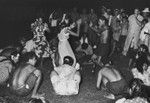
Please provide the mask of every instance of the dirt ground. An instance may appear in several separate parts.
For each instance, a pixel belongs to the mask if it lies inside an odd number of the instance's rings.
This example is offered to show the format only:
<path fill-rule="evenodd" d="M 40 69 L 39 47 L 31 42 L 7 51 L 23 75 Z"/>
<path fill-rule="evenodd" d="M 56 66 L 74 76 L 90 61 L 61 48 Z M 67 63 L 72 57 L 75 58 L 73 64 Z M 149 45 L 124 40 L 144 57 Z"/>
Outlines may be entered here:
<path fill-rule="evenodd" d="M 101 91 L 96 89 L 96 83 L 97 73 L 99 69 L 100 68 L 95 69 L 93 73 L 92 70 L 92 65 L 84 65 L 81 71 L 80 72 L 82 76 L 82 81 L 80 85 L 80 90 L 78 95 L 72 96 L 60 96 L 56 95 L 52 87 L 49 77 L 50 71 L 51 73 L 52 68 L 51 63 L 50 65 L 49 61 L 45 61 L 44 65 L 43 63 L 43 68 L 41 68 L 43 75 L 43 82 L 42 82 L 40 87 L 39 90 L 40 93 L 45 93 L 45 96 L 49 103 L 111 103 L 115 102 L 104 97 L 105 93 L 106 94 L 108 93 L 104 91 L 106 90 L 101 90 Z M 121 55 L 113 55 L 112 58 L 111 58 L 114 63 L 115 67 L 120 71 L 123 76 L 127 81 L 128 82 L 132 77 L 127 67 L 128 59 L 128 58 Z M 7 103 L 27 103 L 28 99 L 29 101 L 29 96 L 27 97 L 18 97 L 10 93 L 8 88 L 3 88 L 5 87 L 1 86 L 0 91 L 0 96 L 5 96 L 9 102 Z"/>

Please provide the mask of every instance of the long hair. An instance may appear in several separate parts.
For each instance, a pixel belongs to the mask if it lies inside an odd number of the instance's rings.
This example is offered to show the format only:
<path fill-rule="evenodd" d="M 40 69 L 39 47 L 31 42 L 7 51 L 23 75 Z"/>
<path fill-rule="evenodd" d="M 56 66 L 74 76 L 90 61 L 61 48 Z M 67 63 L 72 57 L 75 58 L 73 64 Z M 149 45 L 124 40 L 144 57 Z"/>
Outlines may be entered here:
<path fill-rule="evenodd" d="M 147 99 L 148 97 L 144 90 L 143 85 L 143 81 L 139 79 L 135 78 L 131 80 L 129 84 L 129 88 L 130 88 L 132 92 L 131 93 L 127 95 L 127 99 L 131 99 L 134 98 L 139 97 Z"/>

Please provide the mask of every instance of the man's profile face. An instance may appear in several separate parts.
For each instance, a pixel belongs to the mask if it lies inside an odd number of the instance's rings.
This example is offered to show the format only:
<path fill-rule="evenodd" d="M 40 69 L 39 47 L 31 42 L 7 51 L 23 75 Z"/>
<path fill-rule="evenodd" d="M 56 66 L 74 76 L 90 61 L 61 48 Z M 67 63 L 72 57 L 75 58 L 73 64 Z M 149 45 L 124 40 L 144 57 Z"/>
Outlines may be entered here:
<path fill-rule="evenodd" d="M 37 60 L 36 59 L 35 57 L 31 59 L 29 59 L 30 64 L 35 65 Z"/>

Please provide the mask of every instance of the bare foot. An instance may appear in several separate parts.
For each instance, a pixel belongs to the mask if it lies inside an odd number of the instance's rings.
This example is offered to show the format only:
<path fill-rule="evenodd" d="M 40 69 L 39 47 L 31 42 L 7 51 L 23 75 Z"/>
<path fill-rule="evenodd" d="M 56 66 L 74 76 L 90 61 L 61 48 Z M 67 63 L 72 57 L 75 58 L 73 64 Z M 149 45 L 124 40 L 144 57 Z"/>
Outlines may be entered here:
<path fill-rule="evenodd" d="M 44 98 L 45 94 L 46 93 L 41 93 L 43 94 L 36 94 L 31 96 L 31 98 L 42 99 Z"/>
<path fill-rule="evenodd" d="M 105 98 L 111 99 L 115 99 L 115 96 L 112 94 L 107 94 L 109 95 L 104 95 Z"/>

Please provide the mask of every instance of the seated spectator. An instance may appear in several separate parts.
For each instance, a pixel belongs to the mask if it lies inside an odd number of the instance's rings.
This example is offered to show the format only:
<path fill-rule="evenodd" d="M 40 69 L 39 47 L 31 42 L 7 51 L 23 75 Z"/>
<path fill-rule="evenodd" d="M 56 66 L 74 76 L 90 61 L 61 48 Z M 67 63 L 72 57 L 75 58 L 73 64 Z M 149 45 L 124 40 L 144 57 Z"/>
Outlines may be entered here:
<path fill-rule="evenodd" d="M 143 67 L 140 67 L 134 68 L 131 70 L 134 77 L 135 78 L 137 78 L 143 81 L 146 86 L 150 86 L 150 65 L 148 68 L 147 64 L 143 64 Z"/>
<path fill-rule="evenodd" d="M 16 51 L 15 51 L 11 53 L 10 57 L 6 57 L 5 55 L 1 55 L 0 58 L 0 84 L 3 85 L 1 84 L 6 85 L 6 83 L 8 87 L 9 86 L 9 82 L 11 78 L 11 74 L 12 75 L 17 62 L 18 62 L 20 54 L 19 56 L 19 53 Z"/>
<path fill-rule="evenodd" d="M 35 99 L 37 98 L 32 98 L 31 101 L 30 99 L 28 103 L 49 103 L 49 101 L 47 100 L 44 99 L 46 98 Z"/>
<path fill-rule="evenodd" d="M 79 64 L 75 64 L 77 65 L 74 67 L 72 66 L 74 62 L 72 57 L 68 56 L 66 56 L 65 58 L 64 56 L 64 61 L 63 65 L 62 65 L 58 67 L 57 68 L 54 63 L 54 67 L 54 71 L 52 71 L 50 77 L 53 87 L 55 91 L 58 95 L 74 95 L 78 94 L 79 90 L 79 84 L 81 80 L 80 74 L 77 70 L 79 69 Z"/>
<path fill-rule="evenodd" d="M 96 87 L 99 89 L 102 89 L 102 84 L 107 88 L 110 93 L 110 94 L 106 96 L 106 98 L 113 99 L 115 99 L 115 96 L 123 95 L 127 88 L 126 89 L 127 85 L 127 84 L 125 80 L 117 70 L 110 66 L 107 66 L 107 65 L 101 69 L 98 73 L 97 83 Z"/>
<path fill-rule="evenodd" d="M 84 44 L 80 44 L 77 48 L 76 50 L 77 54 L 81 54 L 81 57 L 79 57 L 79 62 L 82 63 L 85 61 L 89 61 L 90 60 L 93 53 L 93 48 L 91 47 L 92 46 L 87 43 L 82 43 Z"/>
<path fill-rule="evenodd" d="M 136 66 L 140 66 L 141 65 L 142 67 L 143 63 L 145 63 L 147 59 L 146 60 L 146 55 L 148 51 L 148 47 L 146 45 L 142 44 L 143 45 L 139 45 L 141 46 L 137 49 L 139 50 L 130 50 L 129 54 L 130 52 L 129 56 L 130 58 L 129 63 L 129 67 Z"/>
<path fill-rule="evenodd" d="M 42 78 L 41 71 L 37 69 L 36 69 L 35 65 L 37 60 L 37 57 L 35 53 L 33 52 L 29 52 L 25 54 L 24 55 L 22 61 L 18 66 L 18 67 L 15 72 L 13 76 L 12 83 L 12 89 L 16 94 L 20 96 L 24 96 L 28 95 L 31 91 L 33 89 L 31 96 L 33 98 L 40 98 L 44 95 L 42 94 L 38 94 L 37 91 L 39 87 L 39 85 L 41 81 L 41 76 Z"/>
<path fill-rule="evenodd" d="M 134 78 L 136 78 L 141 79 L 144 83 L 145 85 L 150 86 L 150 79 L 149 81 L 150 77 L 149 79 L 150 73 L 150 69 L 149 65 L 150 61 L 150 54 L 145 51 L 149 51 L 148 50 L 147 46 L 143 45 L 142 44 L 137 54 L 136 55 L 135 59 L 134 66 L 131 70 Z"/>
<path fill-rule="evenodd" d="M 11 56 L 11 53 L 15 52 L 16 50 L 17 52 L 17 48 L 16 48 L 12 46 L 8 47 L 7 47 L 1 50 L 0 55 L 4 56 L 8 58 L 12 57 Z"/>
<path fill-rule="evenodd" d="M 116 101 L 115 103 L 148 103 L 148 98 L 146 94 L 145 93 L 144 91 L 143 93 L 143 85 L 142 87 L 143 83 L 140 79 L 133 79 L 129 85 L 129 88 L 127 92 L 127 96 L 124 97 Z"/>

